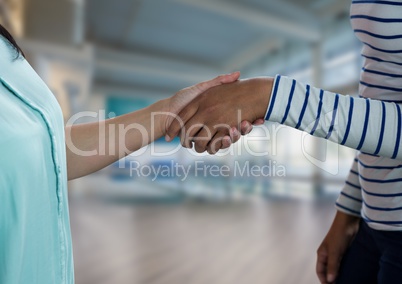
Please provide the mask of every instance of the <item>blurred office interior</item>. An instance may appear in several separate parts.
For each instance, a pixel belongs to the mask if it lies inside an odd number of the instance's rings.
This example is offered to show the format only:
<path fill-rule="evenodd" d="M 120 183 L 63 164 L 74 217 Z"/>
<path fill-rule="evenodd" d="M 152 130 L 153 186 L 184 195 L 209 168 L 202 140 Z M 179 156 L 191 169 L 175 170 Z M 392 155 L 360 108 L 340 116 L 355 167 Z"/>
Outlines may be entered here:
<path fill-rule="evenodd" d="M 70 182 L 70 208 L 74 247 L 76 284 L 126 284 L 231 283 L 318 284 L 315 274 L 315 252 L 330 225 L 335 212 L 334 205 L 354 156 L 353 150 L 307 136 L 296 130 L 267 123 L 255 129 L 225 153 L 212 157 L 178 148 L 178 142 L 158 141 L 153 145 L 92 175 Z M 108 118 L 144 107 L 181 89 L 220 74 L 240 70 L 243 77 L 284 75 L 342 94 L 357 95 L 361 60 L 359 53 L 361 46 L 353 34 L 349 21 L 349 0 L 111 0 L 0 0 L 0 20 L 17 39 L 29 62 L 48 85 L 59 101 L 66 122 L 78 113 L 103 110 Z M 228 176 L 202 175 L 193 170 L 199 161 L 203 167 L 245 165 L 268 166 L 264 176 L 236 175 L 232 170 Z M 192 169 L 184 179 L 178 173 L 164 176 L 133 171 L 133 165 L 147 169 L 164 167 L 173 170 L 175 164 Z M 92 121 L 97 118 L 86 115 L 76 123 Z M 263 155 L 252 155 L 250 149 L 257 153 L 268 152 Z M 268 130 L 272 139 L 264 139 Z M 170 151 L 170 155 L 156 155 Z"/>

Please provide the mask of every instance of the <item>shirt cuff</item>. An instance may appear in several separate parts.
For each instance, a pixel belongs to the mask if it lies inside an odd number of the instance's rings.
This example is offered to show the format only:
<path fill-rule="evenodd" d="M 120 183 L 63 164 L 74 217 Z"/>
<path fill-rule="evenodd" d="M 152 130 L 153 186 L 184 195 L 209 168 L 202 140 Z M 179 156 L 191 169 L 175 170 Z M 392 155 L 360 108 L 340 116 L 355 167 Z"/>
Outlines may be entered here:
<path fill-rule="evenodd" d="M 288 100 L 291 93 L 290 90 L 292 88 L 293 80 L 287 77 L 279 75 L 276 75 L 271 93 L 270 99 L 265 116 L 265 120 L 269 120 L 269 121 L 282 123 L 283 118 L 286 110 L 286 103 Z"/>
<path fill-rule="evenodd" d="M 265 120 L 269 120 L 272 114 L 274 105 L 275 105 L 276 99 L 281 78 L 281 76 L 276 74 L 273 86 L 271 91 L 269 104 L 268 105 L 267 110 L 264 117 L 265 117 Z"/>
<path fill-rule="evenodd" d="M 360 217 L 361 217 L 362 201 L 361 201 L 356 198 L 352 198 L 348 196 L 341 194 L 338 199 L 335 206 L 338 211 L 341 211 L 349 215 Z"/>

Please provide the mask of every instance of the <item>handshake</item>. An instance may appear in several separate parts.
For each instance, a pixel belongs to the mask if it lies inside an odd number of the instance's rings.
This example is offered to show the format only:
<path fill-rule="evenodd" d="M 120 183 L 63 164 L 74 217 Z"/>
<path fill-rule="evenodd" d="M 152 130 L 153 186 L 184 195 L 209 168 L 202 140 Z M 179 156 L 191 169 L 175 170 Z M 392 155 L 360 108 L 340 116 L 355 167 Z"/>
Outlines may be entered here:
<path fill-rule="evenodd" d="M 248 134 L 252 129 L 252 124 L 257 125 L 264 123 L 264 116 L 266 112 L 270 98 L 273 82 L 273 78 L 256 78 L 243 80 L 239 80 L 240 73 L 236 72 L 228 75 L 222 75 L 215 78 L 184 89 L 180 91 L 166 101 L 166 114 L 163 120 L 162 133 L 165 137 L 166 141 L 171 141 L 174 137 L 179 136 L 183 147 L 190 148 L 194 147 L 197 152 L 201 153 L 206 151 L 210 154 L 215 154 L 221 149 L 225 149 L 239 140 L 241 135 Z"/>

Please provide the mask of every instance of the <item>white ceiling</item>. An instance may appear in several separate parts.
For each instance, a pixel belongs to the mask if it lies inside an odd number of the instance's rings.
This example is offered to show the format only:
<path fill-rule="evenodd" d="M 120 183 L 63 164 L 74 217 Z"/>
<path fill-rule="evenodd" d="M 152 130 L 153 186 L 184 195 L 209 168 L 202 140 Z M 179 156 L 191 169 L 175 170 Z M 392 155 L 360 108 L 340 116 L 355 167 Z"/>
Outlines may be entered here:
<path fill-rule="evenodd" d="M 335 22 L 346 21 L 350 0 L 201 0 L 86 0 L 86 19 L 85 26 L 87 39 L 94 43 L 97 60 L 95 71 L 95 84 L 111 86 L 117 85 L 129 88 L 153 88 L 161 90 L 174 90 L 212 76 L 218 73 L 245 69 L 251 63 L 270 56 L 275 56 L 288 46 L 295 45 L 308 46 L 320 40 L 325 33 L 327 27 Z"/>

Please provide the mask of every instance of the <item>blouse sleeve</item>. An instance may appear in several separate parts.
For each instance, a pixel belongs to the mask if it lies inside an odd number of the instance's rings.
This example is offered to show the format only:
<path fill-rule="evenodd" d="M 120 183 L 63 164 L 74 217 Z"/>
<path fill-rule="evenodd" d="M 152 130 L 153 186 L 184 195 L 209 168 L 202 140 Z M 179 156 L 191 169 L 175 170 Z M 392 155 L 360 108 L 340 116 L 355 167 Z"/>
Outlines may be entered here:
<path fill-rule="evenodd" d="M 355 158 L 346 181 L 342 190 L 337 200 L 336 205 L 337 210 L 341 211 L 347 214 L 356 216 L 360 218 L 360 213 L 362 206 L 362 194 L 361 189 L 358 172 L 358 160 L 359 159 Z"/>
<path fill-rule="evenodd" d="M 306 132 L 317 137 L 323 138 L 342 145 L 359 150 L 365 153 L 402 160 L 402 152 L 400 152 L 402 120 L 400 105 L 392 102 L 386 102 L 364 98 L 357 98 L 347 95 L 345 96 L 315 88 L 283 76 L 277 75 L 274 84 L 265 119 L 283 124 Z"/>

